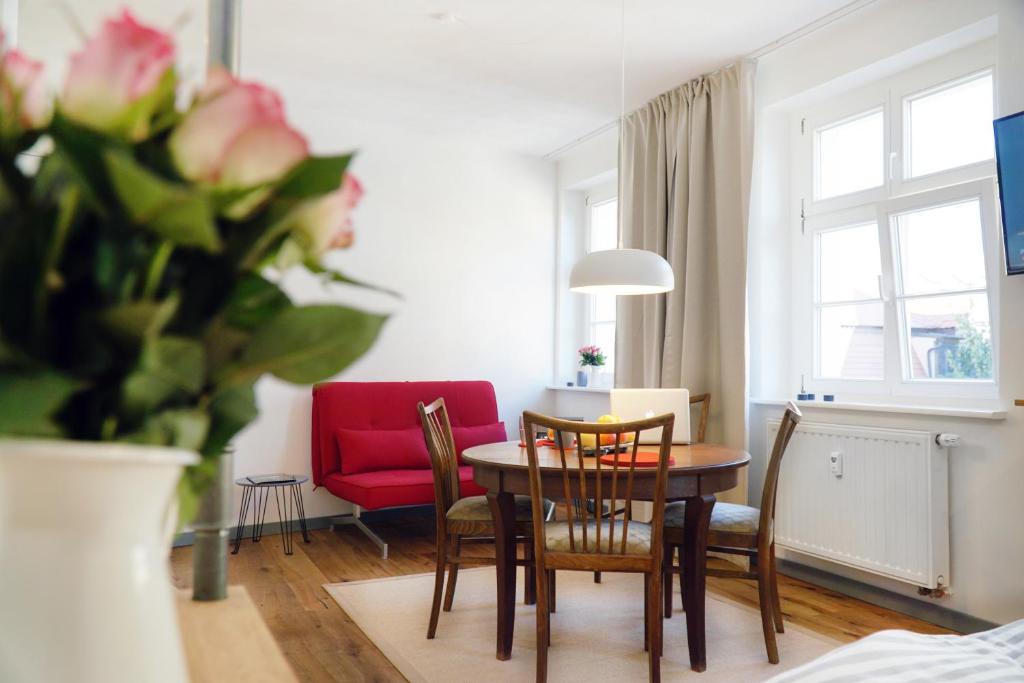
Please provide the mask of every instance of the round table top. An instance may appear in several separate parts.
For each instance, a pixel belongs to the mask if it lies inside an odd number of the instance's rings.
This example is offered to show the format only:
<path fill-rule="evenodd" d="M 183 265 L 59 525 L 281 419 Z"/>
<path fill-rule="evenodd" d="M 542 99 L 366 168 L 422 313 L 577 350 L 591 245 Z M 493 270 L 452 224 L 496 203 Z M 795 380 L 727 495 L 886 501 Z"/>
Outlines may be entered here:
<path fill-rule="evenodd" d="M 297 474 L 285 474 L 285 476 L 292 477 L 294 480 L 260 483 L 251 481 L 248 476 L 239 478 L 235 480 L 235 485 L 251 487 L 256 486 L 265 487 L 288 486 L 298 485 L 308 482 L 309 478 L 307 475 Z M 248 475 L 254 477 L 263 476 L 273 476 L 271 475 L 255 475 Z"/>
<path fill-rule="evenodd" d="M 750 462 L 750 454 L 742 450 L 716 444 L 699 443 L 684 445 L 673 445 L 671 451 L 674 463 L 669 466 L 669 476 L 691 475 L 744 467 Z M 520 446 L 518 441 L 507 441 L 466 448 L 462 454 L 463 461 L 473 466 L 501 469 L 528 469 L 528 458 L 526 446 Z M 561 462 L 557 447 L 538 446 L 537 451 L 540 468 L 561 470 Z M 638 452 L 658 452 L 658 444 L 639 444 Z M 584 457 L 584 468 L 596 469 L 597 457 Z M 656 468 L 650 467 L 645 468 L 637 467 L 635 473 L 656 472 Z M 611 469 L 611 465 L 603 464 L 601 469 Z M 567 455 L 576 451 L 566 449 Z"/>

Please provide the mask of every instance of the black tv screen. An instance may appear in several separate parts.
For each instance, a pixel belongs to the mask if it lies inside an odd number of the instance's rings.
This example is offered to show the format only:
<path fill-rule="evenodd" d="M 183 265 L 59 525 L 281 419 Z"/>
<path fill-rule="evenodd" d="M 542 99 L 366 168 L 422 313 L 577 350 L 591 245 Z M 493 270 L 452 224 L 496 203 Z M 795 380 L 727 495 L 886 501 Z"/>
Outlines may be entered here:
<path fill-rule="evenodd" d="M 1004 247 L 1008 274 L 1024 274 L 1024 111 L 997 119 L 994 124 L 997 167 L 1004 239 Z"/>

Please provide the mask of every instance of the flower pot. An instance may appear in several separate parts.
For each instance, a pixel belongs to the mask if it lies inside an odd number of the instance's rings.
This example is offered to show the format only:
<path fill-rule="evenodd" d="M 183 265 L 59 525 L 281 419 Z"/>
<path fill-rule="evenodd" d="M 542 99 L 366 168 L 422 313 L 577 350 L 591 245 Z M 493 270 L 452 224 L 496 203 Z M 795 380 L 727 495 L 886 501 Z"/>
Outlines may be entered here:
<path fill-rule="evenodd" d="M 185 450 L 122 444 L 61 441 L 4 440 L 0 442 L 0 620 L 0 681 L 137 681 L 179 683 L 187 680 L 168 565 L 169 542 L 168 515 L 176 513 L 176 487 L 184 466 L 198 461 L 198 455 Z"/>

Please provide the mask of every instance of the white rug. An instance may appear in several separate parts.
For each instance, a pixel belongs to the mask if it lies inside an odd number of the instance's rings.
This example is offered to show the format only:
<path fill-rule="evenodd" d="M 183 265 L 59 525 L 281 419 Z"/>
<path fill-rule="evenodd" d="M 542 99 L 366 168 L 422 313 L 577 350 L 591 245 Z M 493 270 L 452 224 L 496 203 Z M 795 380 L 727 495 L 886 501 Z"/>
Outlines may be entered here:
<path fill-rule="evenodd" d="M 461 570 L 452 613 L 442 612 L 435 640 L 425 639 L 434 579 L 433 573 L 326 585 L 325 589 L 404 676 L 412 682 L 501 681 L 533 681 L 535 676 L 535 607 L 523 605 L 519 588 L 512 659 L 503 662 L 496 659 L 496 581 L 493 568 Z M 594 584 L 590 572 L 558 572 L 557 611 L 552 617 L 552 640 L 549 652 L 549 679 L 555 681 L 606 680 L 647 681 L 647 655 L 643 649 L 643 606 L 642 575 L 604 573 L 602 584 Z M 700 674 L 690 671 L 685 637 L 685 616 L 679 610 L 678 589 L 674 616 L 665 622 L 665 649 L 662 667 L 663 680 L 722 681 L 762 681 L 834 649 L 839 643 L 786 623 L 786 633 L 778 635 L 781 664 L 773 666 L 767 662 L 758 611 L 709 593 L 707 597 L 707 671 Z"/>

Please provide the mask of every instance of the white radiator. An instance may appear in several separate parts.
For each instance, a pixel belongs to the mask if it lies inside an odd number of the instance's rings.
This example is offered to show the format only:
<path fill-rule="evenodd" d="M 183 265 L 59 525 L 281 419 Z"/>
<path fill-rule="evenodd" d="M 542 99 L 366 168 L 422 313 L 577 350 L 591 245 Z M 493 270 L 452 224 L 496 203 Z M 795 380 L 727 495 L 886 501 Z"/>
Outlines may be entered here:
<path fill-rule="evenodd" d="M 949 585 L 948 450 L 937 446 L 928 432 L 802 422 L 793 436 L 783 460 L 777 496 L 775 544 L 782 547 L 916 585 L 931 588 Z M 768 422 L 768 444 L 773 444 L 779 425 L 778 420 Z M 834 471 L 838 458 L 840 472 Z"/>

